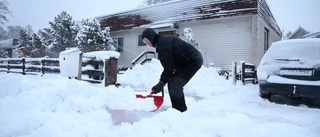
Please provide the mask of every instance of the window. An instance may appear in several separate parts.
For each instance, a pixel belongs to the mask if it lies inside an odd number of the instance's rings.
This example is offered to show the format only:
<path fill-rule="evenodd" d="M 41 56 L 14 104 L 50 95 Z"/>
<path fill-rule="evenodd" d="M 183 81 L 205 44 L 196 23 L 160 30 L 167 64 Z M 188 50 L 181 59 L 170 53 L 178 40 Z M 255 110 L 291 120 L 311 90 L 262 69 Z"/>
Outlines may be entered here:
<path fill-rule="evenodd" d="M 115 37 L 117 38 L 113 38 L 114 43 L 113 44 L 116 49 L 116 51 L 121 52 L 123 52 L 124 48 L 123 50 L 124 42 L 124 38 L 122 37 Z"/>
<path fill-rule="evenodd" d="M 138 34 L 138 46 L 146 46 L 146 45 L 143 41 L 140 34 L 139 36 Z"/>
<path fill-rule="evenodd" d="M 266 28 L 264 28 L 264 52 L 266 52 L 269 48 L 269 30 Z"/>
<path fill-rule="evenodd" d="M 19 40 L 17 39 L 13 39 L 13 46 L 19 45 Z"/>

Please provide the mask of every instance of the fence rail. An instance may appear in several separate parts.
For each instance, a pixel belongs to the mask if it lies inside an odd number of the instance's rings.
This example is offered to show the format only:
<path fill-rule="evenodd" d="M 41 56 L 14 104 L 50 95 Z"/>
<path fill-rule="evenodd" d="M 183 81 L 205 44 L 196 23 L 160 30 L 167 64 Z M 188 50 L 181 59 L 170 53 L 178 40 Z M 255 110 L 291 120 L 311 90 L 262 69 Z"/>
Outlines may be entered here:
<path fill-rule="evenodd" d="M 242 65 L 241 68 L 242 68 L 241 73 L 242 71 L 241 75 L 241 79 L 243 84 L 246 84 L 248 82 L 252 82 L 250 83 L 256 84 L 257 82 L 257 78 L 256 74 L 255 65 L 250 63 L 244 63 L 244 62 L 240 65 Z"/>
<path fill-rule="evenodd" d="M 236 84 L 236 81 L 239 80 L 244 84 L 242 85 L 244 85 L 249 82 L 255 84 L 257 84 L 257 78 L 256 73 L 255 66 L 254 64 L 242 62 L 238 65 L 237 62 L 232 62 L 232 79 L 234 84 Z M 238 69 L 239 67 L 240 65 L 240 69 Z"/>
<path fill-rule="evenodd" d="M 28 73 L 32 74 L 36 72 L 43 73 L 41 74 L 50 73 L 58 73 L 60 72 L 59 63 L 59 59 L 55 58 L 0 58 L 0 71 L 10 73 L 20 73 L 24 75 L 25 75 Z"/>
<path fill-rule="evenodd" d="M 31 74 L 32 74 L 36 75 L 40 73 L 43 75 L 46 73 L 60 73 L 59 58 L 0 58 L 0 72 L 15 73 L 20 73 L 24 75 Z M 117 60 L 116 58 L 112 58 L 104 60 L 100 60 L 92 58 L 82 58 L 81 69 L 81 80 L 86 81 L 93 83 L 104 83 L 105 86 L 112 85 L 116 84 L 117 76 Z"/>

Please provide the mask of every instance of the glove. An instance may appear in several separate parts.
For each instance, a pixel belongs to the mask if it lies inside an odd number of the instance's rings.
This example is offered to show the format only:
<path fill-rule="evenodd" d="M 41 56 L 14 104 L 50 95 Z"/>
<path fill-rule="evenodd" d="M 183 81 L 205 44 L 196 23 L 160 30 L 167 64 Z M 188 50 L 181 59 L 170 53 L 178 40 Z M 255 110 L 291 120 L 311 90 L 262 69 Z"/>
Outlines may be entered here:
<path fill-rule="evenodd" d="M 163 91 L 163 87 L 164 87 L 166 83 L 165 83 L 161 81 L 159 81 L 156 85 L 152 87 L 152 92 L 153 90 L 154 94 L 156 94 Z"/>

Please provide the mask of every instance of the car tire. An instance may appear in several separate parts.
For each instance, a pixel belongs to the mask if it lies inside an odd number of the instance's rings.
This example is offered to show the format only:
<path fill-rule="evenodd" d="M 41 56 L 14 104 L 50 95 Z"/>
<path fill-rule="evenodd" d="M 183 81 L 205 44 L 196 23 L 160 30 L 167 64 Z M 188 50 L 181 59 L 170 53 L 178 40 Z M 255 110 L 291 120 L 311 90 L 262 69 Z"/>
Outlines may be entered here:
<path fill-rule="evenodd" d="M 320 98 L 318 97 L 314 97 L 316 98 L 304 98 L 304 101 L 307 106 L 313 108 L 320 108 Z"/>
<path fill-rule="evenodd" d="M 260 94 L 258 95 L 262 98 L 266 99 L 270 99 L 271 95 L 270 93 L 263 93 L 260 89 Z"/>

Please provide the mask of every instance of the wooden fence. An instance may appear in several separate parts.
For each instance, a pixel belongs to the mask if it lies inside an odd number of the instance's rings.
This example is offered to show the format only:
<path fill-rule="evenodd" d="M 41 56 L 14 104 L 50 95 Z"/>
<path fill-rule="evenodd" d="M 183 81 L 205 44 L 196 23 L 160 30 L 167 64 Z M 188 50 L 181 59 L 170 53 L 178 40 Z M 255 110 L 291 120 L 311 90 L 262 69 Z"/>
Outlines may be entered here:
<path fill-rule="evenodd" d="M 232 78 L 234 85 L 238 79 L 239 80 L 244 84 L 242 85 L 244 85 L 249 82 L 255 84 L 257 84 L 257 78 L 256 74 L 255 65 L 250 63 L 241 62 L 239 65 L 240 65 L 240 69 L 237 68 L 239 67 L 238 64 L 235 62 L 233 62 L 232 65 Z"/>
<path fill-rule="evenodd" d="M 244 63 L 244 62 L 240 65 L 242 65 L 241 68 L 241 80 L 243 84 L 246 84 L 248 82 L 255 84 L 257 84 L 257 78 L 256 74 L 255 65 L 250 63 Z"/>
<path fill-rule="evenodd" d="M 117 58 L 111 57 L 113 58 L 111 58 L 104 60 L 92 58 L 89 58 L 83 59 L 82 66 L 82 75 L 86 75 L 87 77 L 82 76 L 82 80 L 87 81 L 93 83 L 100 83 L 104 82 L 105 87 L 106 86 L 111 85 L 115 85 L 117 80 Z"/>
<path fill-rule="evenodd" d="M 0 58 L 0 71 L 10 73 L 20 73 L 24 75 L 29 74 L 34 74 L 41 73 L 42 75 L 46 73 L 58 73 L 60 72 L 59 63 L 59 59 L 55 58 Z"/>
<path fill-rule="evenodd" d="M 31 74 L 35 75 L 39 74 L 43 75 L 46 73 L 53 73 L 60 74 L 59 58 L 0 58 L 0 72 L 15 73 L 20 73 L 24 75 Z M 100 60 L 92 58 L 84 58 L 82 59 L 81 68 L 82 68 L 81 73 L 81 80 L 86 81 L 93 83 L 104 83 L 105 86 L 112 85 L 116 84 L 117 78 L 117 58 L 112 58 L 104 60 Z"/>

